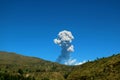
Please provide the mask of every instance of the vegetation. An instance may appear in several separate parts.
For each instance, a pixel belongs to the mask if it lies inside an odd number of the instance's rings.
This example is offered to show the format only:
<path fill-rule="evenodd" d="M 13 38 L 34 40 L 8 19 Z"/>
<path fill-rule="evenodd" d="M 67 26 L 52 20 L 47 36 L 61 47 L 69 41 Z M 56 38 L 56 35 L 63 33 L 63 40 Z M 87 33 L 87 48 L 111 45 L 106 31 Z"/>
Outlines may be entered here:
<path fill-rule="evenodd" d="M 68 77 L 67 80 L 120 80 L 120 54 L 115 55 L 111 56 L 112 57 L 98 59 L 94 61 L 90 62 L 88 62 L 80 66 L 76 66 L 75 68 Z"/>
<path fill-rule="evenodd" d="M 63 65 L 53 62 L 43 60 L 38 58 L 32 57 L 23 56 L 15 53 L 1 52 L 0 53 L 0 80 L 119 80 L 120 78 L 120 54 L 109 56 L 111 57 L 105 58 L 98 59 L 100 58 L 98 58 L 94 61 L 89 61 L 81 65 L 77 66 L 69 66 Z"/>
<path fill-rule="evenodd" d="M 1 52 L 0 53 L 0 73 L 6 73 L 12 75 L 18 75 L 18 74 L 22 76 L 23 77 L 27 77 L 25 76 L 30 77 L 28 76 L 33 77 L 37 80 L 49 80 L 47 79 L 52 80 L 50 79 L 55 80 L 65 80 L 64 75 L 66 78 L 67 73 L 68 75 L 69 73 L 72 69 L 74 67 L 70 66 L 72 67 L 64 65 L 63 65 L 53 62 L 47 61 L 34 57 L 29 57 L 20 55 L 15 53 Z"/>
<path fill-rule="evenodd" d="M 34 77 L 30 77 L 29 75 L 29 77 L 25 77 L 21 75 L 16 74 L 12 75 L 9 73 L 0 73 L 0 80 L 35 80 L 35 78 Z"/>

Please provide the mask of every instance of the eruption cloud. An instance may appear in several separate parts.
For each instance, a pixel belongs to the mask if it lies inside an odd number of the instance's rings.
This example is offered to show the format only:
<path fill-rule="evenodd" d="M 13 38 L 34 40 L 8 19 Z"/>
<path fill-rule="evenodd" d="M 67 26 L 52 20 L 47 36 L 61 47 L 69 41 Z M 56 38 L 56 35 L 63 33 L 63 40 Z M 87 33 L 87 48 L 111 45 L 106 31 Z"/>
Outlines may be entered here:
<path fill-rule="evenodd" d="M 54 38 L 54 43 L 57 44 L 62 48 L 61 53 L 57 59 L 57 62 L 62 63 L 68 62 L 70 58 L 70 53 L 73 52 L 74 52 L 74 47 L 71 43 L 74 38 L 71 32 L 66 30 L 62 30 L 64 31 L 59 32 L 58 36 L 55 40 Z"/>

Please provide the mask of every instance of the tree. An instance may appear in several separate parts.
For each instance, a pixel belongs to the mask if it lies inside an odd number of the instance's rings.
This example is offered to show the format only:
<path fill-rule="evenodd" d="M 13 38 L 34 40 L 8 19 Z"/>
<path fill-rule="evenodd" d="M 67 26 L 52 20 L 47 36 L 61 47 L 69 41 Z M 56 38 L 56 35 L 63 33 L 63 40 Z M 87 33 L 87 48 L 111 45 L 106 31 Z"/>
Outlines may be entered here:
<path fill-rule="evenodd" d="M 23 74 L 24 73 L 22 69 L 19 69 L 18 72 L 18 74 L 19 72 L 22 76 Z"/>

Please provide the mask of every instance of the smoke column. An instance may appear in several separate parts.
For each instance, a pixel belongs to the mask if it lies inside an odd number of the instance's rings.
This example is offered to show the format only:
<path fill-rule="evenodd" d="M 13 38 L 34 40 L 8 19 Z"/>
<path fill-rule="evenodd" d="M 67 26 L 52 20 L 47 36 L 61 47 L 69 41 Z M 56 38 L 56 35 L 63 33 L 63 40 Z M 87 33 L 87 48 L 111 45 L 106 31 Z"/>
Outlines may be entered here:
<path fill-rule="evenodd" d="M 74 38 L 71 32 L 66 30 L 62 30 L 64 31 L 59 32 L 58 36 L 55 40 L 54 38 L 54 43 L 57 44 L 62 48 L 61 53 L 57 59 L 57 62 L 62 63 L 63 63 L 67 62 L 70 58 L 70 53 L 73 52 L 74 52 L 74 47 L 71 43 Z"/>

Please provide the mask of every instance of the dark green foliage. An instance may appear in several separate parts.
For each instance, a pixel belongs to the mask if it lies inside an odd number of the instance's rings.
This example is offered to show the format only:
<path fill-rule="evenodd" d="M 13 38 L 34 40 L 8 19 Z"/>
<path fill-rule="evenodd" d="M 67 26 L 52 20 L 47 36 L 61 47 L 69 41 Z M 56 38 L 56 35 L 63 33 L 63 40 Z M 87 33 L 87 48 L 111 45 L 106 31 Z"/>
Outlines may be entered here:
<path fill-rule="evenodd" d="M 33 77 L 26 77 L 22 76 L 15 74 L 17 75 L 12 75 L 9 73 L 0 73 L 0 80 L 35 80 L 35 78 Z"/>
<path fill-rule="evenodd" d="M 18 74 L 19 72 L 22 76 L 23 74 L 23 70 L 22 69 L 18 69 Z"/>
<path fill-rule="evenodd" d="M 49 79 L 45 77 L 46 78 L 40 79 L 43 80 L 49 80 Z"/>

